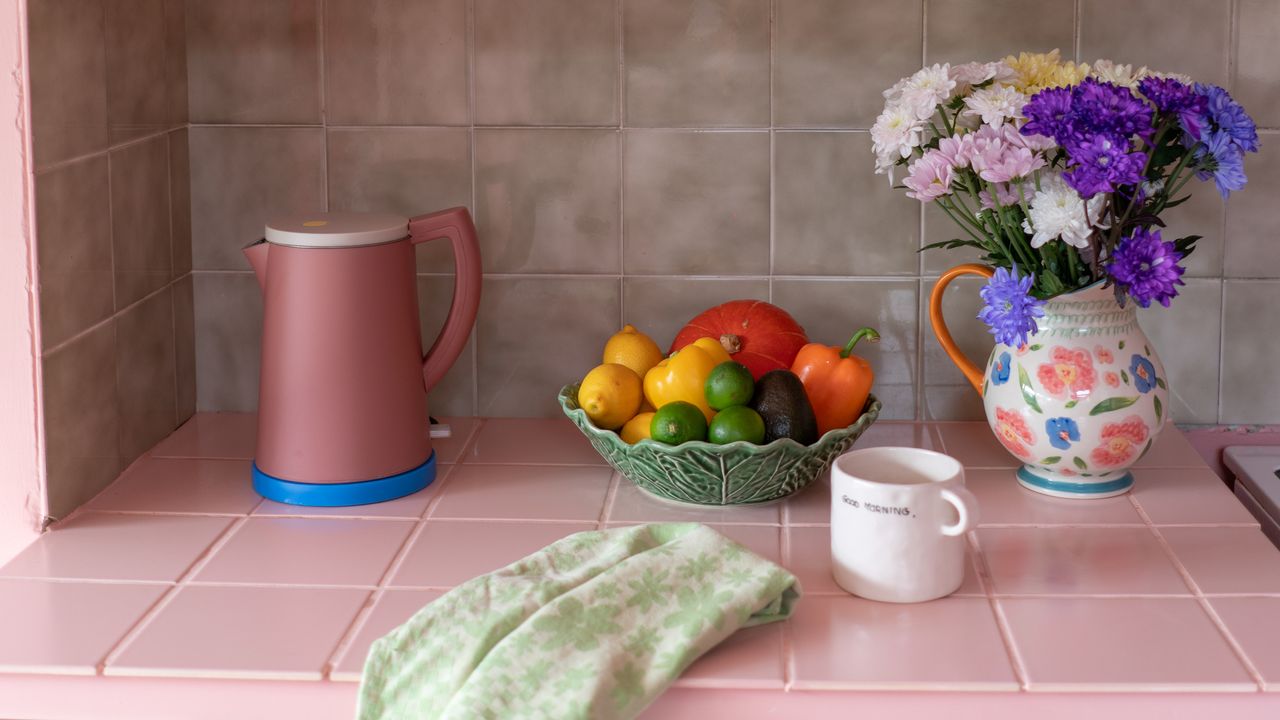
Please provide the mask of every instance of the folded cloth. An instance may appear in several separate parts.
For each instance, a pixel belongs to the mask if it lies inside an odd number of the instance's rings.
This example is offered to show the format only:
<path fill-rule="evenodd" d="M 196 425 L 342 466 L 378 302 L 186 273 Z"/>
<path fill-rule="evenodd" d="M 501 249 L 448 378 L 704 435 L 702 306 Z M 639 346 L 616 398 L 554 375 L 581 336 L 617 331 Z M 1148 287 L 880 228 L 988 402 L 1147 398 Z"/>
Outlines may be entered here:
<path fill-rule="evenodd" d="M 362 720 L 391 719 L 632 718 L 658 696 L 691 662 L 739 628 L 787 618 L 800 592 L 796 578 L 783 568 L 752 553 L 704 525 L 683 523 L 646 525 L 576 533 L 498 571 L 472 579 L 423 608 L 407 622 L 373 643 L 364 666 L 357 716 Z"/>

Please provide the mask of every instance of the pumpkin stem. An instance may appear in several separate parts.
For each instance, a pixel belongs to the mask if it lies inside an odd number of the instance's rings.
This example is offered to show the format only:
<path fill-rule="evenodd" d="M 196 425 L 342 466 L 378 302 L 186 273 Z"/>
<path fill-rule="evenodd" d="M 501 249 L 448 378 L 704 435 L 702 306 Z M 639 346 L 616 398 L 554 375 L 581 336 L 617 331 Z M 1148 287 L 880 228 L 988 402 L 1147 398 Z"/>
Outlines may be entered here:
<path fill-rule="evenodd" d="M 739 352 L 742 348 L 741 338 L 737 335 L 731 334 L 724 334 L 720 336 L 719 341 L 723 348 L 731 355 Z"/>
<path fill-rule="evenodd" d="M 875 329 L 868 327 L 864 327 L 857 331 L 840 353 L 840 357 L 845 358 L 849 357 L 855 345 L 865 337 L 870 342 L 879 342 L 880 338 L 879 334 Z"/>

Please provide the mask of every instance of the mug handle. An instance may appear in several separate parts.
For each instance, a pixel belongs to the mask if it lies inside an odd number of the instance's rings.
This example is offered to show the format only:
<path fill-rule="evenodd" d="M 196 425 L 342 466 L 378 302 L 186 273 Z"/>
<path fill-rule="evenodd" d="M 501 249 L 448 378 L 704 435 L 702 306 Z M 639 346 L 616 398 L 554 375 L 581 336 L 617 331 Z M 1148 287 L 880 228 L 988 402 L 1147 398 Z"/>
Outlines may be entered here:
<path fill-rule="evenodd" d="M 970 263 L 956 266 L 943 273 L 937 281 L 931 293 L 929 311 L 932 328 L 942 347 L 952 361 L 961 371 L 978 393 L 982 394 L 984 371 L 966 357 L 956 344 L 946 326 L 942 308 L 943 292 L 952 280 L 964 275 L 973 275 L 988 279 L 994 275 L 993 268 L 980 264 Z"/>
<path fill-rule="evenodd" d="M 946 536 L 957 536 L 962 535 L 975 527 L 978 521 L 978 504 L 975 496 L 964 487 L 957 486 L 953 488 L 941 488 L 940 494 L 943 499 L 955 507 L 959 516 L 957 524 L 942 526 L 942 533 Z"/>

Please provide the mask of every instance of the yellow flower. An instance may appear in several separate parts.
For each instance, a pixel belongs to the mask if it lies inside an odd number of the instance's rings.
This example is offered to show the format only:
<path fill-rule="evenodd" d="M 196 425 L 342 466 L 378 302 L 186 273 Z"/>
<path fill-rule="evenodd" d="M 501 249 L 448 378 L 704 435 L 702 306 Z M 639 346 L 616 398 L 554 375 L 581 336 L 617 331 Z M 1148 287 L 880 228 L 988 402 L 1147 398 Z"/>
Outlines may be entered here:
<path fill-rule="evenodd" d="M 1025 95 L 1031 95 L 1043 89 L 1078 84 L 1088 75 L 1090 68 L 1088 64 L 1078 64 L 1072 61 L 1061 62 L 1059 50 L 1055 49 L 1048 53 L 1021 53 L 1016 57 L 1010 55 L 1003 60 L 1014 72 L 1013 86 Z"/>

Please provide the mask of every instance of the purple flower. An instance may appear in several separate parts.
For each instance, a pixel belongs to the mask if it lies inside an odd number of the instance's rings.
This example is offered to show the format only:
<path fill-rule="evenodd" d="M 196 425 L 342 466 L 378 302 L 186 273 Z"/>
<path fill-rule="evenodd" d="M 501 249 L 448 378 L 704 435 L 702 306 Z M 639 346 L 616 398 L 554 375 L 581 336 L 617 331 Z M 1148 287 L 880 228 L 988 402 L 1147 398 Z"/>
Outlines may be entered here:
<path fill-rule="evenodd" d="M 1198 178 L 1203 181 L 1213 178 L 1222 198 L 1227 198 L 1230 192 L 1241 190 L 1247 181 L 1243 166 L 1244 162 L 1243 151 L 1224 128 L 1206 135 L 1196 153 L 1196 158 L 1199 163 L 1196 173 Z"/>
<path fill-rule="evenodd" d="M 1207 98 L 1207 114 L 1214 127 L 1226 132 L 1230 137 L 1244 152 L 1258 152 L 1258 136 L 1255 123 L 1243 108 L 1221 87 L 1196 83 L 1194 88 L 1196 93 Z"/>
<path fill-rule="evenodd" d="M 1147 141 L 1153 133 L 1153 112 L 1150 106 L 1135 97 L 1128 88 L 1088 78 L 1072 90 L 1073 131 L 1079 139 L 1087 142 L 1100 133 L 1126 140 L 1136 135 Z"/>
<path fill-rule="evenodd" d="M 1019 131 L 1024 135 L 1038 135 L 1053 138 L 1057 141 L 1069 135 L 1072 100 L 1072 90 L 1066 87 L 1056 87 L 1043 90 L 1035 94 L 1023 107 L 1023 114 L 1028 120 Z"/>
<path fill-rule="evenodd" d="M 1158 229 L 1149 231 L 1144 228 L 1138 228 L 1120 241 L 1106 267 L 1109 276 L 1143 308 L 1149 307 L 1153 299 L 1168 308 L 1171 299 L 1177 295 L 1176 285 L 1184 285 L 1181 276 L 1185 270 L 1177 263 L 1182 259 L 1173 242 L 1163 242 Z"/>
<path fill-rule="evenodd" d="M 1026 344 L 1028 335 L 1037 332 L 1038 326 L 1035 319 L 1044 315 L 1043 302 L 1029 295 L 1034 278 L 1030 275 L 1019 277 L 1016 264 L 1013 269 L 999 268 L 980 292 L 984 305 L 977 317 L 988 325 L 997 342 L 1016 347 Z"/>
<path fill-rule="evenodd" d="M 1131 152 L 1128 143 L 1121 144 L 1111 137 L 1100 135 L 1087 142 L 1076 143 L 1069 151 L 1071 167 L 1063 176 L 1067 183 L 1077 191 L 1086 200 L 1099 193 L 1110 192 L 1122 185 L 1132 185 L 1142 183 L 1142 174 L 1148 156 L 1140 152 Z"/>
<path fill-rule="evenodd" d="M 1207 120 L 1206 113 L 1209 101 L 1207 97 L 1194 92 L 1191 87 L 1173 78 L 1159 78 L 1152 75 L 1140 80 L 1139 89 L 1156 107 L 1161 113 L 1177 115 L 1182 129 L 1194 140 L 1199 140 L 1204 125 Z"/>

